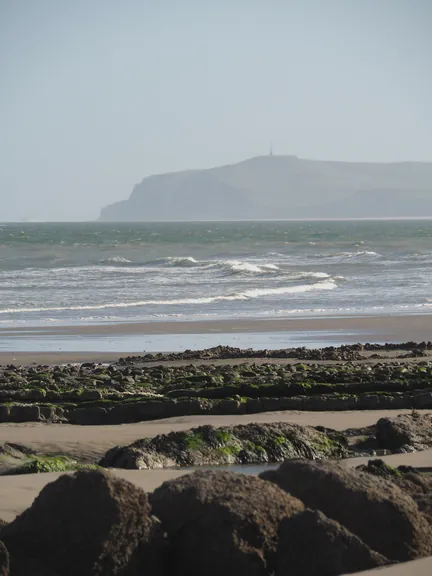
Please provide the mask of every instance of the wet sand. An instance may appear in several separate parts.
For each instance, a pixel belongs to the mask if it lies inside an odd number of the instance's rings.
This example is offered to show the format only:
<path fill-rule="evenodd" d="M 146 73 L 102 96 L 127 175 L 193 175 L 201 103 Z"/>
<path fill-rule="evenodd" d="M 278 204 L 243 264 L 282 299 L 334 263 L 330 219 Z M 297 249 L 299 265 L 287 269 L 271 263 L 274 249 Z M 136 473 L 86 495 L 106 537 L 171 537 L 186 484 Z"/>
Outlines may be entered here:
<path fill-rule="evenodd" d="M 0 328 L 0 363 L 17 363 L 28 364 L 33 362 L 58 363 L 86 361 L 108 362 L 119 357 L 147 351 L 178 351 L 188 349 L 201 349 L 221 344 L 246 348 L 281 348 L 305 346 L 318 347 L 363 342 L 383 343 L 387 342 L 426 341 L 432 339 L 432 315 L 421 314 L 405 316 L 326 317 L 314 318 L 242 319 L 203 321 L 182 321 L 105 324 L 58 326 Z"/>
<path fill-rule="evenodd" d="M 7 365 L 11 364 L 20 365 L 29 365 L 33 364 L 52 365 L 74 363 L 83 363 L 87 362 L 102 363 L 116 362 L 119 358 L 134 355 L 132 352 L 125 353 L 111 352 L 60 352 L 50 351 L 48 352 L 0 352 L 0 365 Z"/>
<path fill-rule="evenodd" d="M 429 339 L 432 335 L 432 314 L 418 314 L 420 315 L 380 316 L 367 316 L 357 317 L 343 316 L 307 318 L 247 319 L 238 319 L 203 321 L 175 321 L 105 324 L 98 324 L 79 326 L 50 326 L 32 329 L 23 327 L 1 328 L 0 333 L 7 334 L 10 338 L 31 331 L 48 336 L 63 335 L 89 335 L 110 334 L 114 335 L 123 334 L 175 334 L 234 333 L 251 332 L 259 333 L 268 332 L 288 332 L 292 331 L 327 332 L 342 331 L 362 333 L 366 336 L 381 338 L 385 336 L 387 341 L 395 342 L 407 340 L 423 341 Z"/>

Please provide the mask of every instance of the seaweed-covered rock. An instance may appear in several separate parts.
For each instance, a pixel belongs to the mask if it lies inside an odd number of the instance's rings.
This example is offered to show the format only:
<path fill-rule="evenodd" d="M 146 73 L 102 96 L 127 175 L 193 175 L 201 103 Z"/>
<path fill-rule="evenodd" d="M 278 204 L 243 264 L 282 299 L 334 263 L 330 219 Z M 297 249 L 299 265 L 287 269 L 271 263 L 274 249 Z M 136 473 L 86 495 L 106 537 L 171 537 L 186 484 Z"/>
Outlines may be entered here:
<path fill-rule="evenodd" d="M 28 461 L 28 459 L 34 456 L 35 452 L 31 449 L 22 445 L 13 443 L 0 444 L 0 475 L 6 473 L 9 469 L 17 467 Z"/>
<path fill-rule="evenodd" d="M 324 514 L 340 523 L 366 543 L 370 548 L 395 561 L 404 561 L 432 554 L 432 531 L 426 519 L 421 513 L 412 498 L 392 483 L 369 474 L 347 469 L 336 463 L 321 461 L 291 460 L 282 464 L 278 470 L 261 473 L 261 478 L 271 481 L 302 501 L 309 508 L 321 510 Z"/>
<path fill-rule="evenodd" d="M 9 555 L 7 550 L 3 542 L 0 541 L 0 576 L 9 576 Z"/>
<path fill-rule="evenodd" d="M 128 468 L 137 469 L 175 466 L 188 466 L 277 462 L 290 458 L 302 457 L 307 458 L 336 458 L 346 456 L 347 450 L 342 438 L 336 438 L 310 427 L 287 423 L 274 423 L 272 424 L 253 424 L 216 428 L 209 425 L 203 426 L 186 431 L 175 432 L 150 438 L 139 440 L 128 446 L 111 448 L 100 461 L 102 467 Z"/>
<path fill-rule="evenodd" d="M 413 412 L 412 414 L 403 414 L 393 417 L 388 417 L 379 419 L 376 425 L 376 437 L 378 445 L 383 448 L 405 452 L 410 451 L 423 450 L 432 447 L 432 414 L 425 414 Z"/>
<path fill-rule="evenodd" d="M 243 573 L 252 576 L 266 576 L 274 570 L 278 528 L 281 520 L 303 510 L 303 504 L 277 487 L 256 477 L 221 471 L 199 471 L 165 483 L 150 496 L 153 511 L 162 520 L 162 526 L 168 533 L 172 554 L 173 573 L 179 576 L 221 576 L 238 576 Z"/>
<path fill-rule="evenodd" d="M 100 467 L 91 464 L 81 463 L 67 456 L 58 455 L 56 456 L 34 455 L 29 457 L 28 457 L 22 462 L 20 464 L 0 472 L 0 476 L 32 474 L 51 472 L 63 472 L 83 470 L 94 470 Z"/>
<path fill-rule="evenodd" d="M 161 558 L 163 538 L 159 522 L 150 515 L 150 506 L 146 494 L 135 486 L 110 474 L 95 471 L 91 472 L 78 472 L 71 476 L 65 475 L 45 487 L 30 507 L 2 530 L 1 537 L 10 554 L 11 568 L 13 576 L 27 576 L 31 574 L 63 576 L 109 576 L 120 575 L 137 576 L 142 574 L 156 576 L 162 575 Z"/>
<path fill-rule="evenodd" d="M 284 519 L 280 526 L 276 576 L 286 576 L 290 574 L 297 576 L 336 576 L 361 571 L 388 564 L 389 562 L 386 558 L 370 549 L 363 541 L 335 521 L 328 518 L 321 512 L 308 509 L 290 518 Z"/>
<path fill-rule="evenodd" d="M 396 468 L 394 468 L 385 463 L 382 459 L 374 459 L 368 461 L 367 465 L 361 465 L 356 467 L 356 470 L 360 472 L 367 473 L 392 481 L 397 481 L 402 477 L 402 473 Z"/>
<path fill-rule="evenodd" d="M 419 509 L 425 516 L 432 526 L 432 473 L 421 472 L 409 466 L 400 466 L 397 468 L 393 468 L 379 459 L 375 460 L 370 460 L 367 465 L 363 465 L 356 468 L 357 470 L 385 478 L 394 483 L 405 492 L 409 494 L 416 503 Z"/>

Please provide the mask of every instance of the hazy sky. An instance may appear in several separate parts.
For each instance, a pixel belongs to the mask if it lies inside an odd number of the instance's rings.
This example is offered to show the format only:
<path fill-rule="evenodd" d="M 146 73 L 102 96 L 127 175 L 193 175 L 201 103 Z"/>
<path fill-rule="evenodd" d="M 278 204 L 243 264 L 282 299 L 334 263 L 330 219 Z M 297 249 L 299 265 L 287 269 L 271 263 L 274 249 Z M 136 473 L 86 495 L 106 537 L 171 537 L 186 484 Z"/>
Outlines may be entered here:
<path fill-rule="evenodd" d="M 134 184 L 149 174 L 230 163 L 267 152 L 271 140 L 276 153 L 319 159 L 390 161 L 395 160 L 432 160 L 432 0 L 0 0 L 0 220 L 40 219 L 71 220 L 96 218 L 102 205 L 128 197 Z"/>

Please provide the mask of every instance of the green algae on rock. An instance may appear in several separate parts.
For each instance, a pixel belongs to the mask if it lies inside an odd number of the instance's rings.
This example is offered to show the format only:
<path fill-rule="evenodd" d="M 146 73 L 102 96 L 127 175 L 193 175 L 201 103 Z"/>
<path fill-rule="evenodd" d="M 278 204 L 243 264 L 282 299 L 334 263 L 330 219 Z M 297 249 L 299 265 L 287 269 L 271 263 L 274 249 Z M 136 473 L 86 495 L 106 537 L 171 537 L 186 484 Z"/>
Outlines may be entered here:
<path fill-rule="evenodd" d="M 0 476 L 9 475 L 14 475 L 29 474 L 51 472 L 62 472 L 98 469 L 99 467 L 94 464 L 81 463 L 73 458 L 63 455 L 46 455 L 40 454 L 25 446 L 7 443 L 0 446 Z"/>
<path fill-rule="evenodd" d="M 1 475 L 16 475 L 40 473 L 53 472 L 63 472 L 83 470 L 92 470 L 100 468 L 96 465 L 90 464 L 83 464 L 67 456 L 33 456 L 21 465 L 6 471 Z"/>
<path fill-rule="evenodd" d="M 432 408 L 432 355 L 426 353 L 429 343 L 399 345 L 400 351 L 410 350 L 409 359 L 396 353 L 393 345 L 364 347 L 360 345 L 311 351 L 305 349 L 274 351 L 241 350 L 224 347 L 190 353 L 143 356 L 125 359 L 109 365 L 86 363 L 79 365 L 45 366 L 0 366 L 0 422 L 66 422 L 79 425 L 116 424 L 198 414 L 248 414 L 279 410 L 306 410 L 317 411 L 414 408 L 419 409 Z M 394 354 L 383 361 L 377 361 L 371 350 Z M 421 360 L 413 361 L 412 357 L 420 355 Z"/>
<path fill-rule="evenodd" d="M 345 443 L 311 427 L 288 423 L 274 423 L 272 424 L 250 424 L 217 428 L 207 425 L 184 431 L 139 440 L 128 446 L 117 446 L 108 451 L 99 464 L 104 467 L 111 467 L 133 469 L 147 469 L 180 466 L 220 465 L 229 464 L 258 464 L 272 462 L 280 462 L 290 458 L 340 458 L 348 455 L 348 449 Z"/>

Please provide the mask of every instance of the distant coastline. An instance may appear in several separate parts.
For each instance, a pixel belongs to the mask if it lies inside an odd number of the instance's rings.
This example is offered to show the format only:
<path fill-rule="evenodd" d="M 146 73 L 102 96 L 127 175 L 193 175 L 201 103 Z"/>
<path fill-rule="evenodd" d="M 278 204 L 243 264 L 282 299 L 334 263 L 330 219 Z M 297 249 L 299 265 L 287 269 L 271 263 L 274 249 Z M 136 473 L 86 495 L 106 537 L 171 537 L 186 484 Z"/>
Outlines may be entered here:
<path fill-rule="evenodd" d="M 155 220 L 119 221 L 103 221 L 99 219 L 93 220 L 92 219 L 86 220 L 32 220 L 18 221 L 10 220 L 0 221 L 0 226 L 5 225 L 22 225 L 24 226 L 36 224 L 101 224 L 155 224 L 162 223 L 173 224 L 171 223 L 179 224 L 183 223 L 187 224 L 214 223 L 225 222 L 229 223 L 244 222 L 244 223 L 251 222 L 353 222 L 382 221 L 428 221 L 432 220 L 432 214 L 431 216 L 397 217 L 364 217 L 360 218 L 356 217 L 328 218 L 260 218 L 212 220 L 214 219 L 198 220 Z"/>
<path fill-rule="evenodd" d="M 353 219 L 395 219 L 432 217 L 432 163 L 412 162 L 378 163 L 333 162 L 301 159 L 294 156 L 270 156 L 255 157 L 236 164 L 201 170 L 193 170 L 149 176 L 136 185 L 128 199 L 109 205 L 102 209 L 99 220 L 111 222 L 204 221 L 338 220 Z"/>

